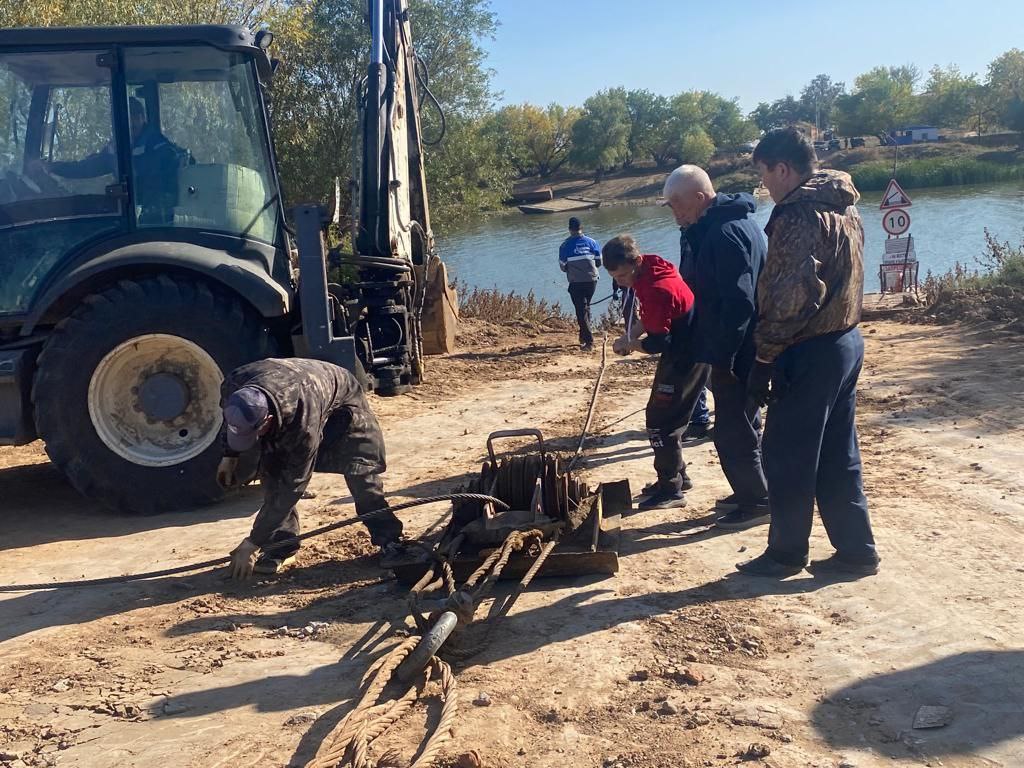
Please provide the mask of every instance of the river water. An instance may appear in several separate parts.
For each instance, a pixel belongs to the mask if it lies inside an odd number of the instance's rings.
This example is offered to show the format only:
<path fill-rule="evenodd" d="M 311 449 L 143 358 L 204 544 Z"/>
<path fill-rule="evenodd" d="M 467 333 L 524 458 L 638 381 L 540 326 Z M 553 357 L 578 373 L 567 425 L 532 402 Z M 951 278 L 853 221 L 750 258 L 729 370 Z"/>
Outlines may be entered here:
<path fill-rule="evenodd" d="M 467 286 L 534 293 L 541 298 L 568 304 L 564 277 L 557 265 L 558 246 L 565 237 L 569 214 L 524 215 L 514 209 L 507 213 L 486 218 L 438 238 L 438 247 L 451 275 Z M 984 228 L 1002 240 L 1017 244 L 1024 240 L 1024 188 L 1019 184 L 983 185 L 910 190 L 912 227 L 922 280 L 928 270 L 941 275 L 958 262 L 977 269 L 977 257 L 984 253 Z M 679 252 L 679 232 L 668 209 L 655 206 L 610 206 L 578 213 L 587 234 L 602 243 L 623 231 L 634 234 L 644 252 L 657 253 L 678 264 Z M 865 291 L 878 291 L 878 271 L 887 237 L 881 225 L 880 192 L 866 193 L 858 206 L 865 223 Z M 754 217 L 764 225 L 774 204 L 768 199 L 760 203 Z M 595 299 L 610 293 L 610 279 L 603 271 Z"/>

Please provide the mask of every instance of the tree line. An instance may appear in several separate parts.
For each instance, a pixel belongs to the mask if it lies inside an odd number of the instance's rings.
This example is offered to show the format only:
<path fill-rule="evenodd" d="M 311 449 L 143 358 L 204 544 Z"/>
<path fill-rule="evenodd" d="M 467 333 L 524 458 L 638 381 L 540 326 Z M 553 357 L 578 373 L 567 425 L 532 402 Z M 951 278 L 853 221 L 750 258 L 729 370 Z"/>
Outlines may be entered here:
<path fill-rule="evenodd" d="M 791 96 L 758 105 L 749 116 L 760 130 L 801 121 L 835 127 L 843 136 L 878 135 L 916 122 L 947 129 L 961 129 L 981 133 L 1000 127 L 1024 134 L 1024 51 L 1014 48 L 995 58 L 989 65 L 984 78 L 975 73 L 965 74 L 954 64 L 932 67 L 925 78 L 917 67 L 910 65 L 876 67 L 856 77 L 852 88 L 847 90 L 845 83 L 832 81 L 828 75 L 820 74 L 803 88 L 798 99 Z"/>
<path fill-rule="evenodd" d="M 517 178 L 549 177 L 563 168 L 589 174 L 647 162 L 663 168 L 682 162 L 705 164 L 716 151 L 738 149 L 771 127 L 800 122 L 836 127 L 843 136 L 878 134 L 914 122 L 981 131 L 1000 126 L 1024 133 L 1024 52 L 1015 48 L 994 59 L 984 77 L 961 73 L 956 66 L 933 67 L 925 80 L 914 66 L 877 67 L 857 77 L 850 89 L 822 73 L 805 86 L 798 95 L 760 104 L 749 114 L 744 114 L 737 101 L 709 91 L 687 91 L 668 97 L 644 89 L 606 88 L 590 96 L 581 106 L 517 104 L 498 107 L 482 43 L 495 34 L 499 21 L 486 0 L 410 0 L 413 36 L 431 91 L 444 110 L 444 121 L 429 99 L 422 109 L 429 188 L 436 225 L 443 226 L 475 212 L 498 207 Z M 67 25 L 232 23 L 276 32 L 272 54 L 281 61 L 271 90 L 270 109 L 283 186 L 288 203 L 331 198 L 335 177 L 350 178 L 356 146 L 359 87 L 370 55 L 365 0 L 0 0 L 0 27 Z"/>

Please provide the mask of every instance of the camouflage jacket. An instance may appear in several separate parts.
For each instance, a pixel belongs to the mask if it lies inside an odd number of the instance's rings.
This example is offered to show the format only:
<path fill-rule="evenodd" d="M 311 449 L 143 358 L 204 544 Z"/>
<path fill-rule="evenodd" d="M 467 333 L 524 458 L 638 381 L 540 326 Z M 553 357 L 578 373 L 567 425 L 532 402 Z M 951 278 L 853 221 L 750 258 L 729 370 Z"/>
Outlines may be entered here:
<path fill-rule="evenodd" d="M 306 487 L 314 470 L 352 475 L 383 473 L 386 467 L 384 440 L 378 421 L 372 412 L 358 381 L 350 372 L 330 363 L 298 359 L 267 359 L 242 366 L 229 375 L 222 386 L 222 402 L 236 390 L 245 386 L 257 387 L 269 397 L 276 420 L 275 428 L 260 441 L 260 464 L 259 475 L 264 492 L 264 500 L 249 537 L 261 546 L 294 507 Z"/>
<path fill-rule="evenodd" d="M 759 317 L 755 332 L 757 358 L 770 363 L 788 347 L 810 338 L 853 327 L 860 321 L 863 298 L 863 225 L 855 205 L 860 196 L 847 173 L 823 169 L 815 173 L 776 205 L 765 228 L 768 238 L 767 257 L 758 281 L 757 294 Z"/>

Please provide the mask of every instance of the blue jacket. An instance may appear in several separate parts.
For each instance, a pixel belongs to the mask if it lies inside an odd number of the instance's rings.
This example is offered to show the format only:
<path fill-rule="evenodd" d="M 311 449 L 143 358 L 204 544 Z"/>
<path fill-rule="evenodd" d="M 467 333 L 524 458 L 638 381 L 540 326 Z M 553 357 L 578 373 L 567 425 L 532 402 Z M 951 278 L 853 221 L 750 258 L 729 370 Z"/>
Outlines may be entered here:
<path fill-rule="evenodd" d="M 561 270 L 567 274 L 568 283 L 596 282 L 599 278 L 598 269 L 601 265 L 600 246 L 594 239 L 581 234 L 576 236 L 571 236 L 562 243 L 559 250 L 559 262 Z"/>
<path fill-rule="evenodd" d="M 757 283 L 767 254 L 767 242 L 762 230 L 750 216 L 757 208 L 752 194 L 719 194 L 698 221 L 686 230 L 685 236 L 694 253 L 693 288 L 695 299 L 696 334 L 698 349 L 698 360 L 729 369 L 744 379 L 752 365 L 755 352 L 753 334 L 757 316 L 756 293 Z"/>

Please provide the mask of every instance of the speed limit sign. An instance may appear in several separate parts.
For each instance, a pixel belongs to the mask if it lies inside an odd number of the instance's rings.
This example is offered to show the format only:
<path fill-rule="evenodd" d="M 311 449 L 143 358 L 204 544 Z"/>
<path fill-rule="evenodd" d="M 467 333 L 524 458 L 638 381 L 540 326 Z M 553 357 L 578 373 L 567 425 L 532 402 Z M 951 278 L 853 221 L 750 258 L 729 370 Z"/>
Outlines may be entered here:
<path fill-rule="evenodd" d="M 890 235 L 897 236 L 904 234 L 909 230 L 911 222 L 909 212 L 904 209 L 896 208 L 883 211 L 883 215 L 882 222 L 884 230 Z"/>

